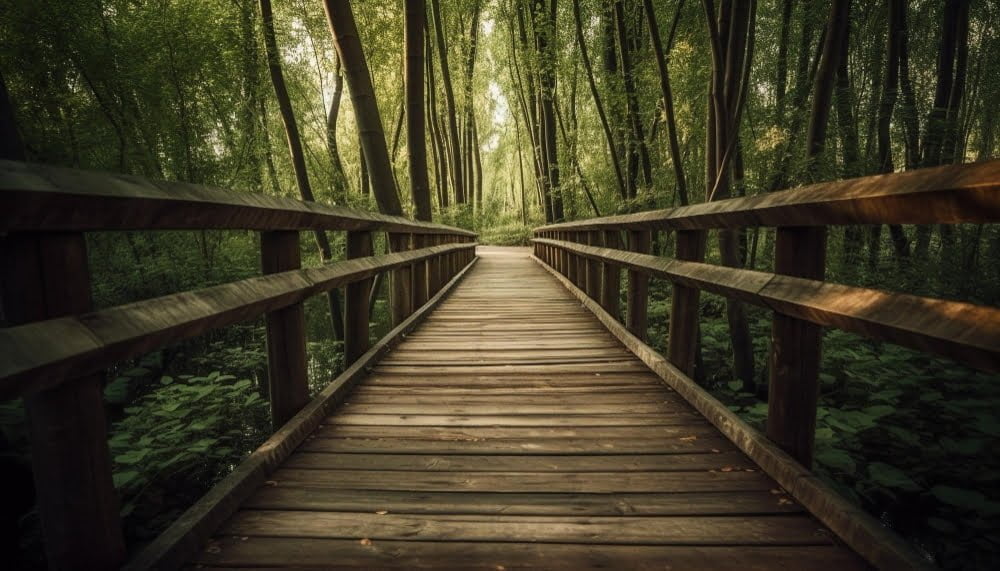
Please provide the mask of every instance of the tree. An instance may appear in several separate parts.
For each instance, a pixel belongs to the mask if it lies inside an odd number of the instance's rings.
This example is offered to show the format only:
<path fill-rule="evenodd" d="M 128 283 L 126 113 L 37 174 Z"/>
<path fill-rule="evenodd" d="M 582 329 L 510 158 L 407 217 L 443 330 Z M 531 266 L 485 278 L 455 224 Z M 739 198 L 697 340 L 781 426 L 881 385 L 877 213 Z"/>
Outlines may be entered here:
<path fill-rule="evenodd" d="M 302 200 L 311 202 L 315 201 L 306 167 L 305 157 L 296 120 L 284 78 L 275 34 L 273 13 L 270 0 L 259 0 L 263 26 L 265 50 L 270 78 L 274 89 L 286 135 L 286 139 L 291 157 L 297 185 Z M 336 339 L 343 339 L 344 334 L 340 308 L 339 289 L 335 288 L 329 291 L 328 296 L 331 324 Z M 323 262 L 327 263 L 333 260 L 332 248 L 325 231 L 317 230 L 314 235 Z"/>
<path fill-rule="evenodd" d="M 426 8 L 424 0 L 406 0 L 406 13 L 404 42 L 406 50 L 405 84 L 406 96 L 407 147 L 409 158 L 408 168 L 416 220 L 431 221 L 431 206 L 430 187 L 428 175 L 425 130 L 426 123 L 424 112 L 424 34 L 426 19 Z"/>

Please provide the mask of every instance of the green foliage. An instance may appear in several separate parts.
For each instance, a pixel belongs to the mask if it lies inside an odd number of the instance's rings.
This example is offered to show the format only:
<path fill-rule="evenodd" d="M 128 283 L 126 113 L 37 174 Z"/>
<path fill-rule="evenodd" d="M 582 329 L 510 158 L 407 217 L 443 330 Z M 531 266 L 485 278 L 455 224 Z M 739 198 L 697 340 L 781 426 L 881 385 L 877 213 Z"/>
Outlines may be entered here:
<path fill-rule="evenodd" d="M 109 443 L 115 466 L 114 482 L 122 497 L 122 515 L 133 520 L 129 528 L 137 536 L 149 536 L 159 532 L 193 499 L 199 497 L 220 477 L 226 474 L 268 435 L 268 406 L 250 381 L 215 371 L 203 376 L 182 375 L 177 378 L 165 376 L 160 380 L 161 387 L 125 409 L 126 416 L 112 426 Z"/>

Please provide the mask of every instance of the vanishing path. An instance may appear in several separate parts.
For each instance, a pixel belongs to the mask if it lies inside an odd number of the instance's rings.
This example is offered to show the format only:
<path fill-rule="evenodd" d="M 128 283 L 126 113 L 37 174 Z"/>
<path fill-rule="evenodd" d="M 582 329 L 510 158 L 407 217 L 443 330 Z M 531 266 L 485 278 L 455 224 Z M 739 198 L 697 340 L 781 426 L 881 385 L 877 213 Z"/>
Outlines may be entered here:
<path fill-rule="evenodd" d="M 480 567 L 498 569 L 521 567 L 587 567 L 679 569 L 852 569 L 866 566 L 761 470 L 605 330 L 598 320 L 522 249 L 480 247 L 481 259 L 457 289 L 406 340 L 379 362 L 341 406 L 293 454 L 217 533 L 193 563 L 206 566 Z"/>

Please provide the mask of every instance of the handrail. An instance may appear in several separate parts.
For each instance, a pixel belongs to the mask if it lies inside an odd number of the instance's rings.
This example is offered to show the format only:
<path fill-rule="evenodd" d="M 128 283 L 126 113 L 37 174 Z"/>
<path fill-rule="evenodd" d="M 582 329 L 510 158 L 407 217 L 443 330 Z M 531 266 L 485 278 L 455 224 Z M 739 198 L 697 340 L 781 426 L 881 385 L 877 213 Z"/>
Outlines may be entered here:
<path fill-rule="evenodd" d="M 65 382 L 73 375 L 77 376 L 97 372 L 120 361 L 202 334 L 208 329 L 223 327 L 292 305 L 329 290 L 372 277 L 377 274 L 446 254 L 469 249 L 468 244 L 449 244 L 410 251 L 337 262 L 320 267 L 283 272 L 183 293 L 169 295 L 81 315 L 46 320 L 0 330 L 0 344 L 5 358 L 0 363 L 0 401 L 31 395 Z"/>
<path fill-rule="evenodd" d="M 556 231 L 631 230 L 704 230 L 721 228 L 846 225 L 851 224 L 922 224 L 985 223 L 1000 220 L 1000 159 L 978 163 L 946 166 L 814 184 L 796 189 L 667 209 L 589 219 L 548 225 L 536 228 L 535 232 Z"/>
<path fill-rule="evenodd" d="M 270 230 L 358 230 L 450 235 L 476 237 L 474 232 L 443 225 L 288 198 L 224 190 L 202 185 L 170 181 L 156 181 L 136 176 L 98 172 L 0 160 L 0 231 L 31 231 L 192 230 L 225 229 Z"/>
<path fill-rule="evenodd" d="M 277 430 L 309 404 L 304 299 L 346 285 L 344 355 L 347 366 L 359 361 L 369 350 L 369 294 L 375 274 L 391 271 L 392 324 L 412 323 L 411 316 L 423 316 L 428 305 L 475 260 L 476 234 L 463 229 L 290 199 L 227 191 L 198 185 L 0 160 L 0 288 L 8 329 L 0 329 L 0 401 L 23 396 L 28 413 L 33 467 L 49 565 L 58 568 L 116 568 L 124 562 L 125 552 L 108 448 L 100 371 L 111 364 L 214 329 L 265 315 L 272 422 Z M 216 230 L 241 229 L 260 231 L 262 276 L 92 312 L 90 302 L 91 288 L 84 232 L 136 230 Z M 299 238 L 302 230 L 346 230 L 346 261 L 302 269 Z M 375 256 L 372 250 L 372 232 L 387 232 L 391 253 Z"/>
<path fill-rule="evenodd" d="M 1000 159 L 976 164 L 956 165 L 825 183 L 763 195 L 668 209 L 545 225 L 534 230 L 534 257 L 547 266 L 605 320 L 633 340 L 631 347 L 649 357 L 648 363 L 661 361 L 674 389 L 680 387 L 697 397 L 699 411 L 725 408 L 706 395 L 695 395 L 693 377 L 699 314 L 699 294 L 703 290 L 773 310 L 766 434 L 772 445 L 798 463 L 793 466 L 764 449 L 756 432 L 729 417 L 705 415 L 728 435 L 736 434 L 742 449 L 780 481 L 793 485 L 798 477 L 786 477 L 811 468 L 818 398 L 822 327 L 830 327 L 952 358 L 985 371 L 1000 372 L 1000 308 L 824 282 L 828 225 L 885 224 L 943 224 L 1000 222 Z M 774 226 L 774 272 L 767 273 L 704 263 L 707 230 Z M 650 275 L 668 279 L 673 285 L 666 361 L 645 345 Z M 871 522 L 852 525 L 836 514 L 820 513 L 821 518 L 853 548 L 873 562 L 887 555 L 872 532 L 858 530 L 879 527 Z M 676 231 L 674 259 L 649 255 L 655 231 Z M 626 328 L 619 324 L 620 272 L 628 270 Z M 820 495 L 807 500 L 822 511 L 839 504 Z M 624 233 L 628 244 L 619 244 Z"/>

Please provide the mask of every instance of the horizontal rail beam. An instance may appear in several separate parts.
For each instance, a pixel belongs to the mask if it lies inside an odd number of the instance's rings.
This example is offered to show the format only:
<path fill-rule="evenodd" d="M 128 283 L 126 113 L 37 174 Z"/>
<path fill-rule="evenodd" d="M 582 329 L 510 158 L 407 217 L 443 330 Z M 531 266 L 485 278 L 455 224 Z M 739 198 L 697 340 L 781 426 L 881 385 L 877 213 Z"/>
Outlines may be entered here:
<path fill-rule="evenodd" d="M 66 231 L 176 230 L 240 229 L 255 230 L 361 230 L 403 233 L 443 234 L 475 237 L 474 232 L 448 226 L 334 206 L 260 194 L 230 191 L 189 183 L 151 180 L 134 176 L 55 167 L 10 161 L 0 161 L 0 231 L 13 232 Z"/>
<path fill-rule="evenodd" d="M 451 253 L 475 248 L 476 243 L 457 243 L 344 261 L 318 267 L 272 274 L 194 291 L 174 294 L 85 314 L 36 322 L 0 330 L 0 401 L 32 394 L 59 384 L 71 375 L 76 377 L 101 370 L 118 361 L 151 351 L 159 347 L 197 336 L 208 330 L 238 323 L 301 301 L 334 288 L 371 277 L 378 273 Z"/>
<path fill-rule="evenodd" d="M 945 356 L 985 371 L 1000 373 L 1000 308 L 882 291 L 755 271 L 663 258 L 650 255 L 547 239 L 534 239 L 535 243 L 552 246 L 596 260 L 611 262 L 691 287 L 740 300 L 823 326 L 838 328 L 873 339 L 882 340 L 926 352 Z"/>
<path fill-rule="evenodd" d="M 1000 159 L 981 163 L 953 165 L 815 184 L 796 189 L 675 208 L 581 220 L 539 227 L 534 232 L 596 230 L 702 230 L 722 228 L 878 224 L 988 223 L 1000 221 Z"/>

